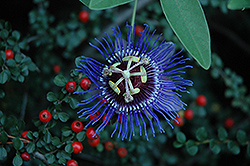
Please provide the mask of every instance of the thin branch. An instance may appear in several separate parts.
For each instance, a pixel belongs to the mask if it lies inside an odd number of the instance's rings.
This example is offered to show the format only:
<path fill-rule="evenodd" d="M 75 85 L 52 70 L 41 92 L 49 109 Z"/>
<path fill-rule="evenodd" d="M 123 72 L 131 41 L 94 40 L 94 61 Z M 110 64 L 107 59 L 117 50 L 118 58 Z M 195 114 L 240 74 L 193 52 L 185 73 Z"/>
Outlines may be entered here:
<path fill-rule="evenodd" d="M 42 161 L 45 165 L 49 165 L 49 164 L 47 160 L 44 155 L 38 152 L 35 152 L 31 154 L 33 155 L 33 156 L 38 159 Z"/>
<path fill-rule="evenodd" d="M 26 139 L 20 138 L 19 139 L 24 143 L 29 143 L 30 141 Z M 15 139 L 13 138 L 17 138 L 16 137 L 9 135 L 8 134 L 8 138 Z"/>

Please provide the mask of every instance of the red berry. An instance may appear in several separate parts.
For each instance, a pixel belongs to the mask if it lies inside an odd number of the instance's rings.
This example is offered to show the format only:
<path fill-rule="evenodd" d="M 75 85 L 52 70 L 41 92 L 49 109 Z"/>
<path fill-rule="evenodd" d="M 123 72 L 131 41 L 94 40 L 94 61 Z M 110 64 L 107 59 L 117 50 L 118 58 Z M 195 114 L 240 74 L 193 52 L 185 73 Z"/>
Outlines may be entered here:
<path fill-rule="evenodd" d="M 105 149 L 108 151 L 110 151 L 114 148 L 114 144 L 110 141 L 106 141 L 104 145 Z"/>
<path fill-rule="evenodd" d="M 189 109 L 188 109 L 184 112 L 184 116 L 187 120 L 191 120 L 193 118 L 194 114 L 193 110 Z"/>
<path fill-rule="evenodd" d="M 82 143 L 78 141 L 76 141 L 72 143 L 73 149 L 73 153 L 78 153 L 82 151 L 83 147 Z"/>
<path fill-rule="evenodd" d="M 89 18 L 89 12 L 87 11 L 81 11 L 79 14 L 79 20 L 85 23 L 88 22 Z"/>
<path fill-rule="evenodd" d="M 89 139 L 95 139 L 99 137 L 97 134 L 95 135 L 94 127 L 91 127 L 87 129 L 86 134 Z M 95 136 L 95 137 L 92 136 L 96 135 Z"/>
<path fill-rule="evenodd" d="M 88 139 L 88 142 L 90 146 L 95 147 L 100 143 L 100 139 L 98 138 L 96 139 Z"/>
<path fill-rule="evenodd" d="M 12 51 L 13 50 L 7 49 L 5 51 L 6 56 L 6 60 L 13 59 L 14 57 L 14 55 Z"/>
<path fill-rule="evenodd" d="M 68 160 L 67 162 L 67 166 L 78 166 L 78 164 L 76 160 L 70 159 L 72 160 Z"/>
<path fill-rule="evenodd" d="M 234 122 L 233 118 L 227 118 L 224 123 L 224 126 L 229 129 L 230 128 L 232 128 L 234 124 Z"/>
<path fill-rule="evenodd" d="M 82 131 L 83 129 L 83 124 L 79 121 L 74 121 L 71 125 L 71 129 L 76 133 L 78 133 Z"/>
<path fill-rule="evenodd" d="M 51 119 L 51 114 L 48 110 L 44 110 L 40 112 L 39 117 L 40 121 L 46 123 L 50 121 Z"/>
<path fill-rule="evenodd" d="M 140 25 L 136 25 L 135 28 L 135 34 L 139 36 L 141 36 L 142 31 L 143 33 L 144 28 Z"/>
<path fill-rule="evenodd" d="M 201 106 L 205 106 L 207 103 L 206 97 L 203 95 L 199 95 L 196 99 L 196 101 L 197 105 Z"/>
<path fill-rule="evenodd" d="M 174 124 L 177 126 L 179 126 L 179 127 L 184 125 L 184 123 L 183 118 L 179 116 L 179 117 L 174 118 L 177 120 L 173 122 L 175 123 Z M 175 122 L 178 121 L 180 123 Z"/>
<path fill-rule="evenodd" d="M 30 159 L 30 154 L 26 152 L 25 152 L 21 154 L 21 158 L 25 161 L 29 161 Z"/>
<path fill-rule="evenodd" d="M 71 93 L 74 92 L 74 91 L 76 87 L 76 83 L 73 81 L 68 81 L 65 86 L 66 90 Z"/>
<path fill-rule="evenodd" d="M 100 112 L 98 111 L 96 113 L 90 116 L 89 117 L 90 120 L 93 120 L 93 122 L 97 121 L 97 119 L 95 119 L 97 117 L 100 115 Z M 92 113 L 89 114 L 92 114 L 94 112 L 92 111 Z M 93 120 L 94 118 L 95 120 Z"/>
<path fill-rule="evenodd" d="M 127 151 L 126 148 L 121 147 L 119 148 L 118 148 L 117 152 L 120 157 L 125 157 L 127 155 Z"/>
<path fill-rule="evenodd" d="M 26 139 L 30 139 L 27 137 L 27 133 L 30 131 L 26 131 L 22 132 L 21 136 Z"/>
<path fill-rule="evenodd" d="M 54 65 L 53 69 L 56 74 L 58 74 L 59 73 L 61 69 L 59 65 Z"/>
<path fill-rule="evenodd" d="M 107 121 L 109 117 L 107 119 L 106 118 L 107 116 L 107 114 L 105 114 L 102 119 L 103 123 L 104 121 L 106 126 L 110 125 L 110 123 L 111 122 Z M 106 121 L 105 123 L 105 118 L 106 120 Z"/>
<path fill-rule="evenodd" d="M 89 89 L 91 85 L 91 81 L 87 78 L 83 78 L 80 83 L 81 88 L 85 90 Z"/>

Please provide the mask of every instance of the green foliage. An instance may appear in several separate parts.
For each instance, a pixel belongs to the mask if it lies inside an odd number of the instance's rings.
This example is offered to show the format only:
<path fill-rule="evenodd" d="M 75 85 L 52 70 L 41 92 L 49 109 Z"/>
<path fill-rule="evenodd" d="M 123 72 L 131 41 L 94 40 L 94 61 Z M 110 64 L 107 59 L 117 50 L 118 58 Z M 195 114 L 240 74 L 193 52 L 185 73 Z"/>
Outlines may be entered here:
<path fill-rule="evenodd" d="M 128 3 L 134 0 L 111 0 L 107 1 L 97 0 L 80 0 L 83 4 L 89 7 L 90 9 L 95 10 L 101 10 L 115 7 L 121 5 Z"/>
<path fill-rule="evenodd" d="M 196 137 L 198 141 L 204 141 L 207 137 L 207 132 L 205 128 L 203 127 L 199 128 L 196 132 Z"/>
<path fill-rule="evenodd" d="M 244 11 L 245 8 L 249 8 L 250 6 L 250 1 L 248 0 L 229 0 L 227 7 L 232 10 L 238 10 L 243 9 Z"/>
<path fill-rule="evenodd" d="M 199 2 L 195 0 L 196 1 L 187 1 L 177 0 L 179 1 L 173 0 L 168 1 L 160 0 L 162 8 L 167 20 L 181 42 L 186 49 L 193 57 L 204 69 L 208 69 L 211 64 L 211 55 L 210 36 L 207 23 L 202 9 Z"/>
<path fill-rule="evenodd" d="M 14 166 L 21 166 L 23 163 L 23 161 L 19 154 L 17 154 L 14 158 L 12 163 L 13 163 Z"/>

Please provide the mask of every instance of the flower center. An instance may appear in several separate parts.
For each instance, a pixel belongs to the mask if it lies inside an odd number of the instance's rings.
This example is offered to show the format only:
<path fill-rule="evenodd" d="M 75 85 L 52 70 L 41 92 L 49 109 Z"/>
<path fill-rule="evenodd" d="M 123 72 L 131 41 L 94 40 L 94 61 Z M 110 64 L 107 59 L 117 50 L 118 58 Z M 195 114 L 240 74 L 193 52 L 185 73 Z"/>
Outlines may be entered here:
<path fill-rule="evenodd" d="M 110 76 L 114 73 L 119 73 L 120 78 L 115 82 L 114 82 L 111 80 L 109 80 L 109 86 L 119 95 L 121 92 L 120 88 L 118 86 L 120 83 L 124 81 L 125 85 L 125 93 L 123 94 L 125 102 L 127 103 L 132 101 L 134 100 L 132 95 L 138 94 L 140 91 L 140 89 L 138 88 L 134 88 L 133 83 L 132 85 L 131 77 L 136 76 L 140 76 L 142 84 L 147 82 L 147 74 L 145 68 L 144 69 L 143 65 L 148 65 L 149 63 L 148 59 L 146 58 L 142 58 L 141 61 L 139 57 L 131 56 L 127 56 L 123 58 L 122 61 L 127 62 L 127 66 L 126 66 L 125 70 L 123 70 L 120 68 L 117 67 L 122 64 L 119 62 L 115 63 L 108 68 L 104 68 L 102 74 L 105 76 Z M 136 68 L 139 67 L 141 71 L 137 72 L 132 72 L 132 70 Z M 132 65 L 132 62 L 134 62 L 134 65 Z"/>

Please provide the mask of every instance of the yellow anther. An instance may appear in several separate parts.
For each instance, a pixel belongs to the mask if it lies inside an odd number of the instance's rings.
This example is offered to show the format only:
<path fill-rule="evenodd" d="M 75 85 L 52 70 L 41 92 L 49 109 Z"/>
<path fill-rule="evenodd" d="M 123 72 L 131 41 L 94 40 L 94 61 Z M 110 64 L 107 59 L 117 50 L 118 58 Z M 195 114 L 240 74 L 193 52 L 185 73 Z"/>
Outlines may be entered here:
<path fill-rule="evenodd" d="M 140 91 L 140 89 L 139 88 L 135 88 L 134 90 L 133 88 L 134 92 L 132 93 L 130 89 L 130 95 L 138 94 Z M 126 96 L 126 93 L 124 93 L 123 96 Z"/>
<path fill-rule="evenodd" d="M 129 61 L 130 59 L 131 57 L 132 59 L 132 61 L 135 62 L 139 62 L 140 60 L 140 58 L 135 56 L 127 56 L 122 59 L 124 61 Z"/>
<path fill-rule="evenodd" d="M 121 91 L 120 90 L 115 84 L 113 81 L 109 81 L 109 84 L 112 89 L 119 95 Z"/>
<path fill-rule="evenodd" d="M 147 74 L 145 68 L 142 66 L 140 66 L 140 72 L 145 73 L 145 75 L 141 75 L 141 79 L 142 83 L 146 83 L 147 81 Z"/>

